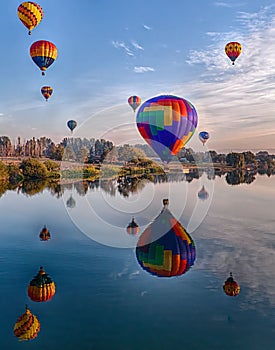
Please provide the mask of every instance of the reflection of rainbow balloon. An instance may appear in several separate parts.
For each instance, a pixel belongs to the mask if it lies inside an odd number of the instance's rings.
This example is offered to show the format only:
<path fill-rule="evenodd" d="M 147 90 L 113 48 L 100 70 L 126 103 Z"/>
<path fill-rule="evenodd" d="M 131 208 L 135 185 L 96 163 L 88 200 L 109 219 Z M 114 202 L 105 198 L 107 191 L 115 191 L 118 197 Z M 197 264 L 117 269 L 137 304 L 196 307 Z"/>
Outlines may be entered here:
<path fill-rule="evenodd" d="M 223 286 L 223 289 L 226 295 L 231 296 L 237 296 L 240 292 L 240 288 L 238 284 L 233 278 L 232 272 L 230 272 L 230 277 L 228 277 Z"/>
<path fill-rule="evenodd" d="M 242 48 L 241 44 L 237 42 L 230 42 L 226 44 L 225 48 L 225 52 L 226 54 L 230 59 L 232 61 L 232 65 L 234 65 L 234 63 L 238 56 L 241 54 Z"/>
<path fill-rule="evenodd" d="M 176 155 L 179 151 L 189 140 L 192 136 L 196 128 L 198 120 L 196 111 L 193 105 L 185 99 L 176 96 L 168 95 L 162 95 L 150 99 L 143 103 L 138 112 L 136 120 L 138 129 L 141 135 L 159 156 L 163 161 L 167 162 L 171 161 L 173 155 Z"/>
<path fill-rule="evenodd" d="M 160 214 L 145 230 L 139 238 L 136 249 L 136 256 L 139 263 L 144 270 L 158 277 L 169 277 L 181 275 L 188 271 L 190 267 L 194 264 L 196 256 L 196 251 L 194 242 L 190 236 L 183 227 L 173 216 L 167 207 L 167 202 Z"/>
<path fill-rule="evenodd" d="M 24 2 L 18 6 L 18 16 L 21 21 L 29 30 L 29 34 L 30 36 L 32 30 L 39 24 L 43 17 L 43 11 L 41 7 L 41 6 L 36 3 L 32 2 Z"/>
<path fill-rule="evenodd" d="M 25 313 L 20 316 L 17 320 L 15 325 L 14 326 L 14 335 L 22 341 L 26 340 L 30 340 L 36 338 L 40 329 L 40 324 L 36 316 L 32 314 L 26 304 L 26 309 Z"/>
<path fill-rule="evenodd" d="M 48 67 L 56 60 L 57 56 L 57 50 L 56 46 L 52 43 L 48 41 L 44 40 L 40 40 L 33 43 L 30 48 L 30 53 L 31 57 L 35 64 L 39 67 L 42 72 L 42 75 L 45 75 L 45 72 Z"/>
<path fill-rule="evenodd" d="M 133 108 L 134 112 L 135 112 L 135 111 L 139 106 L 141 103 L 141 98 L 138 96 L 134 96 L 136 95 L 129 97 L 128 100 L 129 105 Z"/>

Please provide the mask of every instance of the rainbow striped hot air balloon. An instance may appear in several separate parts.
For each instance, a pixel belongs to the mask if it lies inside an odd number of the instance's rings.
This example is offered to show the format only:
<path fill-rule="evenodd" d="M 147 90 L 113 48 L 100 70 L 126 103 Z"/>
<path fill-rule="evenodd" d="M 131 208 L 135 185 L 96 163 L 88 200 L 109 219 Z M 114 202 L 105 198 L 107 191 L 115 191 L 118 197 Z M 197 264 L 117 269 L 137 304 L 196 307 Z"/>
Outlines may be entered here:
<path fill-rule="evenodd" d="M 230 42 L 226 44 L 225 48 L 225 52 L 226 54 L 232 62 L 232 65 L 234 65 L 234 63 L 237 58 L 241 53 L 242 51 L 242 47 L 240 43 L 236 42 Z"/>
<path fill-rule="evenodd" d="M 186 231 L 180 223 L 176 220 L 168 209 L 168 199 L 164 203 L 164 207 L 160 214 L 146 229 L 141 235 L 137 243 L 136 252 L 137 261 L 143 269 L 153 275 L 160 277 L 169 277 L 181 275 L 188 271 L 195 261 L 196 255 L 196 251 L 194 242 L 191 237 Z"/>
<path fill-rule="evenodd" d="M 39 24 L 42 19 L 44 15 L 43 11 L 41 7 L 41 6 L 34 2 L 22 2 L 24 3 L 20 4 L 17 10 L 18 12 L 18 16 L 21 21 L 29 30 L 29 34 L 30 36 L 32 30 Z"/>
<path fill-rule="evenodd" d="M 45 75 L 45 72 L 48 67 L 56 60 L 58 54 L 56 46 L 52 43 L 48 41 L 44 40 L 40 40 L 33 43 L 30 48 L 30 55 L 35 64 L 39 67 L 42 72 L 42 75 Z"/>
<path fill-rule="evenodd" d="M 132 108 L 134 112 L 135 112 L 138 107 L 140 106 L 141 102 L 141 98 L 138 96 L 132 95 L 134 96 L 130 96 L 128 99 L 128 102 L 129 104 Z"/>
<path fill-rule="evenodd" d="M 168 163 L 190 139 L 194 133 L 197 126 L 198 118 L 195 108 L 191 103 L 184 99 L 173 95 L 162 95 L 150 99 L 143 103 L 137 114 L 136 121 L 138 129 L 141 135 L 159 156 L 163 161 Z"/>
<path fill-rule="evenodd" d="M 37 337 L 38 333 L 40 330 L 40 323 L 35 315 L 32 314 L 27 305 L 26 304 L 26 309 L 25 313 L 20 316 L 17 320 L 14 326 L 14 334 L 20 341 L 24 341 L 33 339 Z"/>

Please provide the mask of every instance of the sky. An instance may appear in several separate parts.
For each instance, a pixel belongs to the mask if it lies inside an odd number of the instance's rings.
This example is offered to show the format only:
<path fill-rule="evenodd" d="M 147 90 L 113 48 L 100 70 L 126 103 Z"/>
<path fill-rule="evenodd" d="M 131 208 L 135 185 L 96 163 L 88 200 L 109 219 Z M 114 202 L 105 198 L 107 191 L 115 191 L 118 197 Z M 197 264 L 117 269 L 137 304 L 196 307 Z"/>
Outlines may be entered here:
<path fill-rule="evenodd" d="M 135 125 L 135 115 L 126 101 L 130 95 L 139 95 L 143 102 L 152 97 L 162 94 L 174 94 L 189 100 L 196 108 L 199 118 L 197 131 L 187 145 L 196 150 L 203 150 L 197 136 L 199 131 L 206 130 L 210 133 L 208 148 L 218 150 L 275 149 L 275 4 L 270 0 L 248 0 L 234 1 L 196 0 L 192 1 L 180 0 L 141 0 L 137 3 L 121 0 L 84 0 L 80 1 L 62 0 L 42 0 L 38 2 L 44 11 L 44 18 L 30 35 L 17 16 L 18 1 L 10 0 L 2 3 L 0 15 L 0 35 L 1 45 L 0 66 L 0 135 L 7 135 L 14 143 L 18 136 L 26 138 L 47 136 L 58 142 L 71 135 L 65 123 L 70 119 L 77 120 L 78 126 L 73 133 L 75 137 L 108 138 L 116 144 L 131 143 L 144 143 Z M 54 43 L 58 50 L 58 57 L 43 76 L 30 57 L 29 48 L 36 40 L 48 40 Z M 236 40 L 242 44 L 243 51 L 233 66 L 224 51 L 225 43 Z M 39 91 L 43 85 L 50 85 L 55 90 L 47 103 Z"/>

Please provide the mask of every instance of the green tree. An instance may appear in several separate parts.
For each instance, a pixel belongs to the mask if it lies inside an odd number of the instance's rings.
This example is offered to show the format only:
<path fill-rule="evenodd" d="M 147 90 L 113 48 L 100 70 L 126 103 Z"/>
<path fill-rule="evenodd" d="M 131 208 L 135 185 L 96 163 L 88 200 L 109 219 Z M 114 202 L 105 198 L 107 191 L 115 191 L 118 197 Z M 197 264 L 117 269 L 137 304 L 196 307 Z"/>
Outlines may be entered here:
<path fill-rule="evenodd" d="M 30 158 L 26 160 L 23 160 L 20 166 L 20 168 L 22 171 L 24 178 L 35 179 L 42 179 L 47 177 L 48 173 L 46 166 L 38 160 L 33 158 Z"/>
<path fill-rule="evenodd" d="M 5 180 L 9 178 L 8 169 L 6 165 L 2 162 L 0 162 L 0 180 Z"/>

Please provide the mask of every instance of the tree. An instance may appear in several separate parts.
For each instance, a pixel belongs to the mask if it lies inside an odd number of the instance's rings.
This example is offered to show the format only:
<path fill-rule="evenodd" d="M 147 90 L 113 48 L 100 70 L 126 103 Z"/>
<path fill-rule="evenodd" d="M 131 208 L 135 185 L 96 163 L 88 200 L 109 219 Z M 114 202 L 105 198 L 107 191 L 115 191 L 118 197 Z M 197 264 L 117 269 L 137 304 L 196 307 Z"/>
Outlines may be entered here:
<path fill-rule="evenodd" d="M 82 146 L 82 147 L 77 153 L 76 158 L 78 162 L 82 162 L 82 163 L 86 162 L 88 158 L 89 152 L 88 148 L 86 146 Z"/>
<path fill-rule="evenodd" d="M 48 173 L 46 166 L 38 160 L 34 158 L 30 158 L 26 160 L 23 160 L 20 166 L 20 168 L 22 171 L 23 175 L 25 178 L 34 179 L 42 179 L 47 177 Z"/>
<path fill-rule="evenodd" d="M 237 153 L 233 152 L 228 154 L 227 153 L 226 160 L 227 165 L 238 168 L 244 168 L 244 155 L 241 153 Z"/>

